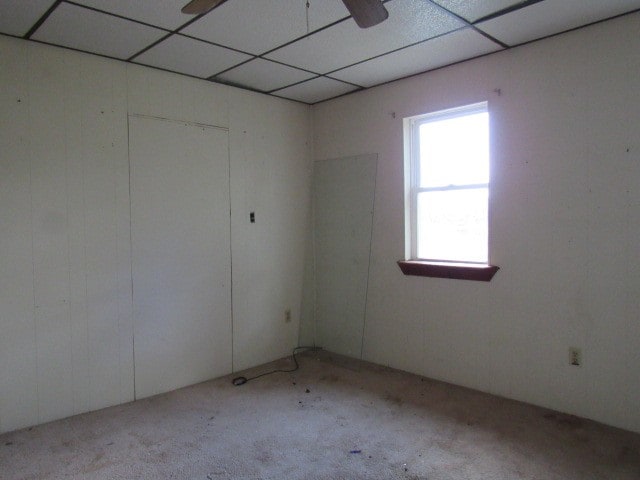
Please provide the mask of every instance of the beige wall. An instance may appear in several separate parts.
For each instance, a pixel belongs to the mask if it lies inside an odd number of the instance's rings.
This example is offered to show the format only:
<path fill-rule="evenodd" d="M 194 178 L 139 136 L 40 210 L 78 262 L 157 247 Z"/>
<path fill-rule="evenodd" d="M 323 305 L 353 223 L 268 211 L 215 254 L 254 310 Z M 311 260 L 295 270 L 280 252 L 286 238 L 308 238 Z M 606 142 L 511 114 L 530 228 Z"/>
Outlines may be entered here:
<path fill-rule="evenodd" d="M 297 341 L 305 242 L 308 233 L 311 171 L 309 107 L 300 104 L 133 65 L 0 36 L 0 233 L 0 432 L 132 400 L 134 395 L 129 178 L 127 114 L 141 114 L 229 128 L 229 138 L 234 321 L 233 326 L 233 365 L 236 370 L 286 356 Z M 284 323 L 284 310 L 290 307 L 295 321 Z M 256 224 L 249 224 L 249 211 L 256 211 Z"/>
<path fill-rule="evenodd" d="M 640 432 L 640 384 L 637 380 L 640 366 L 640 128 L 640 36 L 640 14 L 634 14 L 549 39 L 322 103 L 313 107 L 315 160 L 336 158 L 376 151 L 379 156 L 363 358 L 368 360 L 469 387 L 587 417 Z M 492 162 L 490 212 L 490 259 L 502 268 L 490 284 L 403 276 L 395 263 L 404 256 L 403 117 L 488 100 L 492 133 Z M 568 347 L 582 348 L 583 366 L 569 366 Z"/>

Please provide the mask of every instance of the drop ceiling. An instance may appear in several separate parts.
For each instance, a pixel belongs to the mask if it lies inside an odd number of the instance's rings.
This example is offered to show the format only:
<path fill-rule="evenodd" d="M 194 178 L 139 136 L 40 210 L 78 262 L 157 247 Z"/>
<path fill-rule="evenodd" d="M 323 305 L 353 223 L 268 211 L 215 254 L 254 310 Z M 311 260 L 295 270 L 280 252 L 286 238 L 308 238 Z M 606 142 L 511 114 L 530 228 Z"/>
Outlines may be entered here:
<path fill-rule="evenodd" d="M 0 33 L 153 67 L 311 104 L 401 78 L 516 46 L 640 9 L 639 0 L 386 0 L 389 20 L 368 29 L 359 29 L 340 0 L 229 0 L 204 15 L 193 17 L 180 13 L 187 0 L 0 0 Z"/>

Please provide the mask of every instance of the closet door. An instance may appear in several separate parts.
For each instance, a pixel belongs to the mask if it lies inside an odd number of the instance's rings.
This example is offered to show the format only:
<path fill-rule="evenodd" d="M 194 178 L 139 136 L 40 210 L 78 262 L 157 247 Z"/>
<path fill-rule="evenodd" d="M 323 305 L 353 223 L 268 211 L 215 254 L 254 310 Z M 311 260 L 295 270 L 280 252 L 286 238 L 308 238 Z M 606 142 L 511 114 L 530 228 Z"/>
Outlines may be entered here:
<path fill-rule="evenodd" d="M 140 116 L 129 116 L 130 188 L 131 192 L 132 278 L 134 317 L 135 398 L 142 398 L 230 373 L 232 357 L 230 222 L 228 131 L 220 128 Z"/>

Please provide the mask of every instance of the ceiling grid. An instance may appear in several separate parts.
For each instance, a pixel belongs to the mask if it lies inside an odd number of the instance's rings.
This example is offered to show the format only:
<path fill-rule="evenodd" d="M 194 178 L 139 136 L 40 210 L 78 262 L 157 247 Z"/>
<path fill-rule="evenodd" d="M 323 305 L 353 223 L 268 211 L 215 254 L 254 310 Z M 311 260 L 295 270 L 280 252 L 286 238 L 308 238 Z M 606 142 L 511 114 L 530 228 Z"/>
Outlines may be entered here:
<path fill-rule="evenodd" d="M 0 4 L 0 33 L 138 64 L 312 104 L 359 90 L 517 46 L 621 15 L 640 11 L 640 0 L 388 0 L 383 2 L 390 15 L 384 22 L 366 29 L 358 28 L 341 0 L 246 0 L 229 0 L 203 15 L 187 16 L 179 11 L 189 0 L 3 0 Z"/>

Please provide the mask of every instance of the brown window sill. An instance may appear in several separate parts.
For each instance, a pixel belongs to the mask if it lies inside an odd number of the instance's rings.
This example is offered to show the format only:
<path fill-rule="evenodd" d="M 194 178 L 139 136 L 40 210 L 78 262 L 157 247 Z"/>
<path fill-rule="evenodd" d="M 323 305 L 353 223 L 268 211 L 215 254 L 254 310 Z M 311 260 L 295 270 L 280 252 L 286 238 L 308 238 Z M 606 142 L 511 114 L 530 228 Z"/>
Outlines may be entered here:
<path fill-rule="evenodd" d="M 489 282 L 498 270 L 499 266 L 446 263 L 441 263 L 421 261 L 402 260 L 397 262 L 400 268 L 405 275 L 466 280 L 482 281 Z"/>

